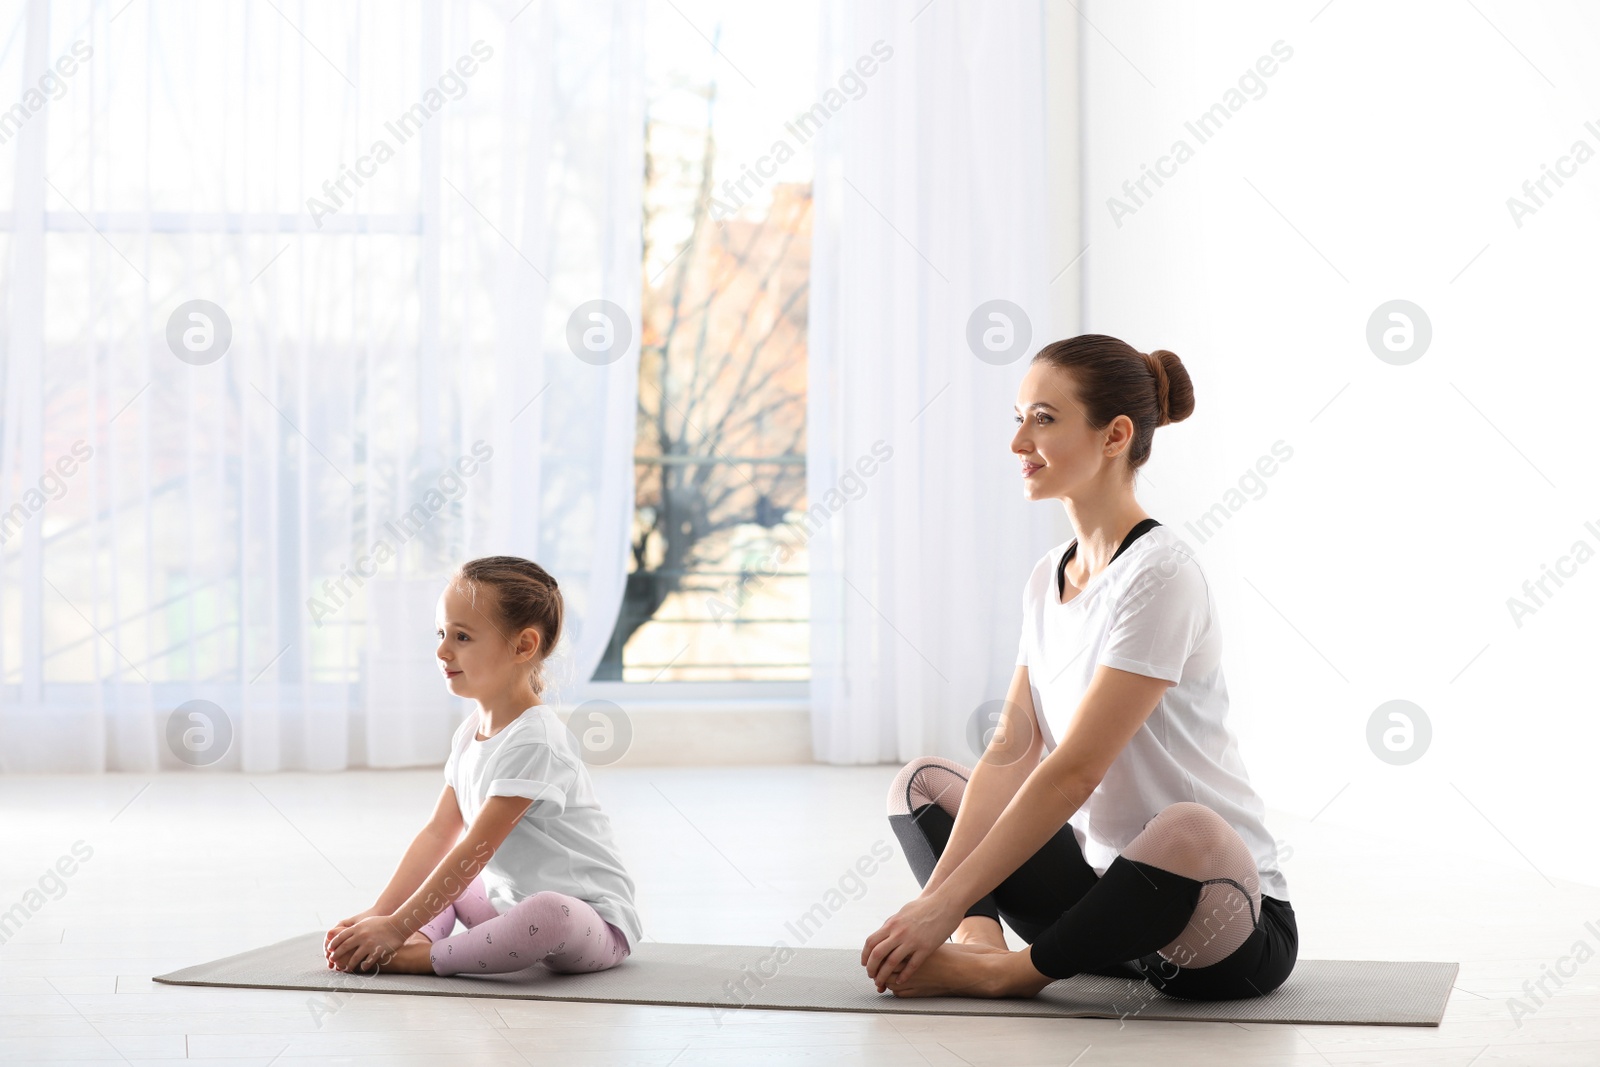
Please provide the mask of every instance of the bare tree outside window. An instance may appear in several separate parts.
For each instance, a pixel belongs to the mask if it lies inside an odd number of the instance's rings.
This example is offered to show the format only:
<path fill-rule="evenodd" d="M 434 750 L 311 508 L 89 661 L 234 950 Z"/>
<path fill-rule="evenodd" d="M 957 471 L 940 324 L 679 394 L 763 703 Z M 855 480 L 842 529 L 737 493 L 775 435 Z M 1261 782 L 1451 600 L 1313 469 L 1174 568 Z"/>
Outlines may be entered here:
<path fill-rule="evenodd" d="M 789 117 L 737 80 L 721 57 L 722 24 L 706 23 L 698 48 L 653 65 L 647 122 L 641 356 L 636 456 L 637 502 L 624 600 L 616 628 L 594 679 L 631 681 L 795 680 L 809 677 L 808 594 L 803 546 L 770 574 L 775 545 L 803 543 L 797 524 L 805 508 L 806 331 L 812 208 L 808 160 L 764 184 L 748 177 L 732 213 L 723 184 L 749 172 L 738 151 L 759 151 L 762 122 L 776 129 Z M 695 9 L 667 6 L 663 16 L 688 21 Z"/>

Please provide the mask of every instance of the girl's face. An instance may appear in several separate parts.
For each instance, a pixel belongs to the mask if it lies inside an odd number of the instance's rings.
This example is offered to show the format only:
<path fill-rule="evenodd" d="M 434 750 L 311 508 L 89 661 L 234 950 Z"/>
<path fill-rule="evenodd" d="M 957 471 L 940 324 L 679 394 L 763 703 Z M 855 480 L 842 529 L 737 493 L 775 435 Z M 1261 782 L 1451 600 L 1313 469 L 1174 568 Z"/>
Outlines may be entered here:
<path fill-rule="evenodd" d="M 1108 431 L 1092 431 L 1077 400 L 1070 374 L 1044 362 L 1032 364 L 1020 385 L 1014 420 L 1017 428 L 1010 448 L 1020 458 L 1024 497 L 1030 500 L 1065 498 L 1098 474 L 1112 458 L 1102 454 Z"/>
<path fill-rule="evenodd" d="M 520 642 L 514 646 L 509 636 L 502 633 L 494 613 L 496 604 L 484 601 L 494 595 L 492 587 L 480 586 L 478 604 L 474 605 L 467 592 L 452 582 L 445 588 L 436 608 L 437 659 L 449 691 L 457 696 L 480 697 L 504 692 L 515 685 L 519 676 L 526 681 L 532 655 L 537 652 L 540 639 L 537 629 L 528 627 L 520 636 Z"/>

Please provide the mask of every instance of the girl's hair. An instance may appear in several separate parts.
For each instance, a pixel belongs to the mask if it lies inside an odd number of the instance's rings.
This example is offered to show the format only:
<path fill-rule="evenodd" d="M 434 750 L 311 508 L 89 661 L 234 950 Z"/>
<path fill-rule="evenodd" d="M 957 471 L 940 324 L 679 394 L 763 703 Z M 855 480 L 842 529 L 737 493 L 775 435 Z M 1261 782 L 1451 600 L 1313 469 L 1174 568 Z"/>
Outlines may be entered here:
<path fill-rule="evenodd" d="M 560 640 L 564 611 L 563 599 L 555 579 L 539 565 L 529 560 L 513 556 L 489 556 L 471 560 L 461 565 L 452 579 L 464 585 L 471 599 L 499 629 L 508 642 L 527 627 L 535 627 L 541 635 L 540 650 L 530 665 L 529 676 L 535 694 L 542 697 L 545 685 L 544 664 Z M 489 597 L 480 605 L 479 592 L 486 585 L 494 590 L 493 604 L 488 603 Z"/>
<path fill-rule="evenodd" d="M 1156 427 L 1188 418 L 1194 409 L 1193 385 L 1186 369 L 1174 352 L 1159 349 L 1145 355 L 1118 338 L 1099 334 L 1084 334 L 1047 344 L 1032 359 L 1071 373 L 1088 425 L 1099 431 L 1119 415 L 1127 415 L 1135 428 L 1126 456 L 1130 475 L 1149 459 L 1153 434 Z"/>

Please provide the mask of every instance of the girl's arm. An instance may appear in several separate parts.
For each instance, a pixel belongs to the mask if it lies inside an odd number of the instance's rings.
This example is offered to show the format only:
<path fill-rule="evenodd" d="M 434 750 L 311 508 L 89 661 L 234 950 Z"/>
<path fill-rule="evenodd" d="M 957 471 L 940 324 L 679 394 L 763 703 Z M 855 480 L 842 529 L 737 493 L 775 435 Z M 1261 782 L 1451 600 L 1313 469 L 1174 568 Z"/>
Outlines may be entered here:
<path fill-rule="evenodd" d="M 405 900 L 389 912 L 403 939 L 419 930 L 440 914 L 473 881 L 533 802 L 530 798 L 513 796 L 495 796 L 489 798 L 470 827 Z"/>
<path fill-rule="evenodd" d="M 390 881 L 366 915 L 389 915 L 399 907 L 437 867 L 461 835 L 464 825 L 453 786 L 445 785 L 430 821 L 419 831 L 403 857 Z"/>
<path fill-rule="evenodd" d="M 929 896 L 950 876 L 983 840 L 1034 768 L 1039 766 L 1044 745 L 1032 699 L 1027 666 L 1017 667 L 1003 709 L 999 725 L 965 787 L 949 839 L 922 893 Z"/>
<path fill-rule="evenodd" d="M 1058 747 L 1033 770 L 993 824 L 992 828 L 935 890 L 925 889 L 923 896 L 942 895 L 952 909 L 965 910 L 1000 883 L 1049 840 L 1090 796 L 1114 761 L 1155 708 L 1172 682 L 1100 665 Z"/>

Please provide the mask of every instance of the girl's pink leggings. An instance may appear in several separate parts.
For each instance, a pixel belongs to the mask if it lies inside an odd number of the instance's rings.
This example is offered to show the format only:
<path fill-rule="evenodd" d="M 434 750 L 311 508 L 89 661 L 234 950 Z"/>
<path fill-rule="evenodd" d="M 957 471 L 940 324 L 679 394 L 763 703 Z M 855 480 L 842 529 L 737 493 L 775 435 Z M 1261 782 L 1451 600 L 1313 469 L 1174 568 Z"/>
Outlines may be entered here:
<path fill-rule="evenodd" d="M 551 970 L 564 973 L 596 971 L 614 966 L 631 953 L 624 934 L 584 901 L 555 891 L 540 892 L 523 899 L 502 915 L 489 902 L 480 876 L 446 909 L 420 931 L 431 941 L 430 957 L 434 972 L 440 975 L 502 973 L 522 970 L 541 962 Z M 449 937 L 458 918 L 469 929 Z"/>

